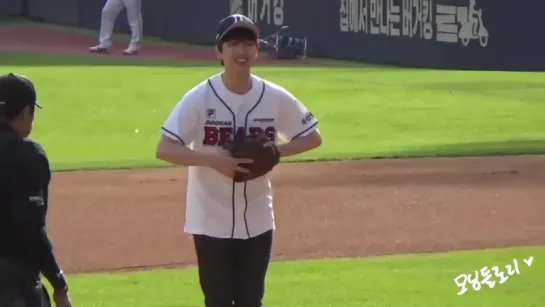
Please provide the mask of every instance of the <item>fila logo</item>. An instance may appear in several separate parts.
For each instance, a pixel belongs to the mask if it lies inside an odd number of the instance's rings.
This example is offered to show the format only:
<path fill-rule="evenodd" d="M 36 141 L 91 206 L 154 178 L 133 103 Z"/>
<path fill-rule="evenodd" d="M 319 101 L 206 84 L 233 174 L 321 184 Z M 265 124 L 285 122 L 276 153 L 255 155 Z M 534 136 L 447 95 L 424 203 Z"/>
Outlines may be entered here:
<path fill-rule="evenodd" d="M 216 116 L 216 110 L 214 109 L 207 109 L 207 118 L 215 118 Z"/>

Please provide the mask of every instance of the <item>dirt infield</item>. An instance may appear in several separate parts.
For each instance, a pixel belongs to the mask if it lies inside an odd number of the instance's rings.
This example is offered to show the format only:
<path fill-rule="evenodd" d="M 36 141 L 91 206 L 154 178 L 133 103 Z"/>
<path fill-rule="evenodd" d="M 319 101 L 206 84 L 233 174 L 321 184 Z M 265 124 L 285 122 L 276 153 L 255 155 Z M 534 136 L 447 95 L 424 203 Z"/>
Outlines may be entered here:
<path fill-rule="evenodd" d="M 313 258 L 441 251 L 479 248 L 545 244 L 545 188 L 545 156 L 521 156 L 516 157 L 447 159 L 383 160 L 344 162 L 281 164 L 273 173 L 276 215 L 278 229 L 274 249 L 275 259 Z M 195 259 L 191 239 L 183 233 L 186 170 L 179 169 L 55 173 L 53 177 L 49 228 L 64 269 L 69 272 L 83 272 L 131 268 L 193 264 Z M 27 29 L 0 28 L 1 49 L 75 53 L 84 52 L 95 40 L 81 35 L 40 31 Z M 147 47 L 141 57 L 167 59 L 186 58 L 205 60 L 206 54 L 180 48 L 162 47 Z M 118 51 L 125 46 L 117 45 Z"/>

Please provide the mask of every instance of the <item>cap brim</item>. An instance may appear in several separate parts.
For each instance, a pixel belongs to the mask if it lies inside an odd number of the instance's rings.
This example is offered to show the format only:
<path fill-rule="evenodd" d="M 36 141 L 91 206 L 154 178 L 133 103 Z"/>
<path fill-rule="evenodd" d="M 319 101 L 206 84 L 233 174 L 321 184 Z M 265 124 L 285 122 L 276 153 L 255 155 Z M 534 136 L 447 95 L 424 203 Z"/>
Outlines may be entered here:
<path fill-rule="evenodd" d="M 35 106 L 41 109 L 42 109 L 42 107 L 38 102 L 37 100 L 35 103 Z"/>
<path fill-rule="evenodd" d="M 235 29 L 246 29 L 250 30 L 254 33 L 257 38 L 259 38 L 259 30 L 255 24 L 243 21 L 242 21 L 235 23 L 230 26 L 225 30 L 221 36 L 219 36 L 217 40 L 220 41 L 231 31 Z"/>

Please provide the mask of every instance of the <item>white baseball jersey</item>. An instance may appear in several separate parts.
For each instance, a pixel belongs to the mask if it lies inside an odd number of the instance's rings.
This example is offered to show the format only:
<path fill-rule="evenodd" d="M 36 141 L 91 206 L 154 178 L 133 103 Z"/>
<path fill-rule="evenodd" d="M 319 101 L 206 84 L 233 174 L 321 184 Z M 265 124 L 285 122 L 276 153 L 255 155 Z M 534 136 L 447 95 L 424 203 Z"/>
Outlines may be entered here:
<path fill-rule="evenodd" d="M 220 73 L 196 86 L 186 93 L 173 109 L 162 128 L 164 136 L 180 141 L 195 151 L 226 154 L 221 147 L 231 134 L 236 133 L 252 134 L 263 131 L 277 143 L 279 136 L 288 141 L 308 134 L 317 129 L 318 121 L 307 108 L 290 93 L 282 87 L 252 75 L 252 89 L 243 96 L 230 92 L 224 84 Z M 247 182 L 236 183 L 231 179 L 207 167 L 190 166 L 188 170 L 188 183 L 186 199 L 186 213 L 185 232 L 193 234 L 202 234 L 219 238 L 228 238 L 245 239 L 257 236 L 269 230 L 275 229 L 271 184 L 268 176 L 263 176 Z"/>

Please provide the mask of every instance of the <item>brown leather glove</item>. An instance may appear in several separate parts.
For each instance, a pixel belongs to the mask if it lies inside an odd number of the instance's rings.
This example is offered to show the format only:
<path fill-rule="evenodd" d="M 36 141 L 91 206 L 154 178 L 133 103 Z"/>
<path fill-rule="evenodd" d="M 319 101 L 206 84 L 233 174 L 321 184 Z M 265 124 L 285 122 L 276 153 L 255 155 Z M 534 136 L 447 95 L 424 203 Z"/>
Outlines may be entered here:
<path fill-rule="evenodd" d="M 248 158 L 253 160 L 255 162 L 247 165 L 242 164 L 241 166 L 248 169 L 248 173 L 237 172 L 234 177 L 234 182 L 245 182 L 262 176 L 270 172 L 280 161 L 280 154 L 274 143 L 273 145 L 265 146 L 265 144 L 271 142 L 271 139 L 264 133 L 255 135 L 251 135 L 228 140 L 223 146 L 223 148 L 230 152 L 231 155 L 236 158 Z"/>

